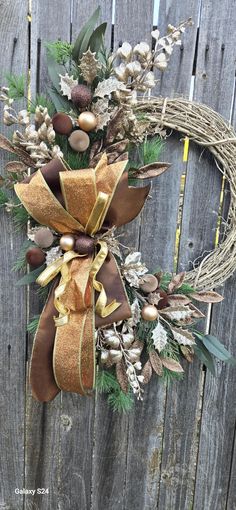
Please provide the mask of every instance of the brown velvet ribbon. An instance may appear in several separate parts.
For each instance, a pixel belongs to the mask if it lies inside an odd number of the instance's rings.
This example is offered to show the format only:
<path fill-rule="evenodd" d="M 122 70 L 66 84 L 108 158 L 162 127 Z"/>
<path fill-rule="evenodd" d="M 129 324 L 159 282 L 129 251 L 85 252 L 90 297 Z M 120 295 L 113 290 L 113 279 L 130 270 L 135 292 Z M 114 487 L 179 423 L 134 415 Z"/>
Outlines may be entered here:
<path fill-rule="evenodd" d="M 109 251 L 95 278 L 104 286 L 108 305 L 115 300 L 120 305 L 107 316 L 95 315 L 93 283 L 90 274 L 93 261 L 93 255 L 75 258 L 69 262 L 70 279 L 63 296 L 63 302 L 70 310 L 69 320 L 66 324 L 56 327 L 53 317 L 59 315 L 54 305 L 54 295 L 60 281 L 58 276 L 54 280 L 47 301 L 41 315 L 34 341 L 31 360 L 30 379 L 33 397 L 40 401 L 51 401 L 61 389 L 85 394 L 90 392 L 94 384 L 95 362 L 95 350 L 94 333 L 95 327 L 104 326 L 130 317 L 131 311 L 116 261 Z M 99 228 L 109 228 L 123 225 L 133 220 L 142 209 L 151 186 L 136 188 L 128 186 L 128 173 L 123 171 L 127 162 L 121 162 L 109 165 L 104 154 L 96 168 L 76 171 L 69 171 L 60 159 L 53 160 L 21 183 L 16 185 L 15 190 L 24 205 L 32 216 L 39 222 L 52 228 L 61 234 L 86 232 L 86 225 L 95 205 L 98 194 L 105 194 L 108 198 L 103 220 Z"/>

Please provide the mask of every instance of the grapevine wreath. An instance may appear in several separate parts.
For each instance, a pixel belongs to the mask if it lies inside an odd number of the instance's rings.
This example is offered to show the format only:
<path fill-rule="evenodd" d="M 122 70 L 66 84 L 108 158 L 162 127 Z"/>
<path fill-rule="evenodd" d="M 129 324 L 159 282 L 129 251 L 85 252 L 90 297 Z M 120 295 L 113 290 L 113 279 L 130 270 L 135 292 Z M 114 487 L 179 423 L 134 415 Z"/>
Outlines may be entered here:
<path fill-rule="evenodd" d="M 46 94 L 27 101 L 27 109 L 20 109 L 20 102 L 24 102 L 25 86 L 23 76 L 7 75 L 7 86 L 1 88 L 0 99 L 3 103 L 4 125 L 17 127 L 9 139 L 0 134 L 0 147 L 14 156 L 7 162 L 5 176 L 1 178 L 0 203 L 13 217 L 18 227 L 27 224 L 27 237 L 13 269 L 26 272 L 17 284 L 38 283 L 44 305 L 41 315 L 33 318 L 28 327 L 28 331 L 35 334 L 30 367 L 30 378 L 33 396 L 39 401 L 50 401 L 62 390 L 89 395 L 94 387 L 108 394 L 108 400 L 114 409 L 127 410 L 132 406 L 134 396 L 143 399 L 143 386 L 149 382 L 153 372 L 168 380 L 182 377 L 181 356 L 192 362 L 194 354 L 214 373 L 213 355 L 226 362 L 233 362 L 232 357 L 217 338 L 198 332 L 197 323 L 204 315 L 197 307 L 198 302 L 213 303 L 221 301 L 222 297 L 212 289 L 232 274 L 236 260 L 235 225 L 236 217 L 234 163 L 236 159 L 235 133 L 222 117 L 208 107 L 180 98 L 174 99 L 151 97 L 151 91 L 156 84 L 155 73 L 166 69 L 175 45 L 180 45 L 182 35 L 191 20 L 181 23 L 177 28 L 169 24 L 167 35 L 161 37 L 158 30 L 152 31 L 153 49 L 144 41 L 133 47 L 126 41 L 111 55 L 103 45 L 106 22 L 95 29 L 99 15 L 99 7 L 82 29 L 73 45 L 62 41 L 46 44 L 48 68 L 51 84 Z M 219 168 L 229 182 L 232 194 L 225 240 L 195 268 L 188 273 L 170 274 L 158 270 L 151 275 L 140 254 L 122 245 L 117 228 L 130 222 L 139 214 L 149 193 L 150 185 L 134 187 L 138 181 L 157 177 L 168 168 L 169 164 L 158 162 L 163 140 L 171 130 L 178 131 L 213 153 Z M 16 197 L 10 192 L 14 186 Z"/>

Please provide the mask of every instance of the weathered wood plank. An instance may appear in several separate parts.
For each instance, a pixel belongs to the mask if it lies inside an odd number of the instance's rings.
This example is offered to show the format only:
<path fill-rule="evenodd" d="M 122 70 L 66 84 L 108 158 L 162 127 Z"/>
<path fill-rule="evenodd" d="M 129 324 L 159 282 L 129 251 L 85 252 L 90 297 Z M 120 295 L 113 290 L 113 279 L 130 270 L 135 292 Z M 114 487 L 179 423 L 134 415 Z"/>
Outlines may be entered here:
<path fill-rule="evenodd" d="M 26 337 L 25 333 L 26 323 L 26 296 L 25 289 L 16 287 L 17 274 L 11 271 L 24 236 L 23 232 L 17 231 L 10 215 L 1 210 L 0 224 L 1 228 L 1 236 L 0 253 L 1 257 L 0 280 L 1 297 L 0 318 L 0 333 L 1 345 L 0 368 L 0 449 L 1 453 L 0 460 L 0 507 L 23 509 L 23 496 L 15 493 L 15 489 L 24 487 L 24 435 L 25 379 Z M 27 33 L 28 26 L 27 17 L 27 1 L 16 0 L 14 3 L 8 0 L 1 3 L 0 32 L 0 50 L 1 74 L 0 81 L 1 85 L 6 85 L 5 73 L 25 74 L 27 82 L 27 66 L 28 62 Z M 7 155 L 1 152 L 0 157 L 1 174 L 4 174 L 4 164 L 7 160 Z M 1 119 L 1 132 L 9 136 L 11 129 L 4 127 Z M 2 120 L 3 109 L 1 105 L 0 111 Z"/>
<path fill-rule="evenodd" d="M 162 471 L 163 430 L 165 421 L 166 405 L 166 388 L 154 377 L 145 392 L 143 405 L 139 407 L 133 421 L 133 425 L 129 430 L 128 471 L 126 484 L 127 498 L 127 510 L 133 504 L 141 510 L 143 508 L 152 509 L 156 508 L 159 494 L 160 475 Z M 164 175 L 153 181 L 151 193 L 152 199 L 147 204 L 142 215 L 140 234 L 140 248 L 144 259 L 150 269 L 161 267 L 166 270 L 173 270 L 174 264 L 175 242 L 181 177 L 184 167 L 182 160 L 182 147 L 179 141 L 179 137 L 173 136 L 165 143 L 162 159 L 172 162 L 173 167 Z M 177 60 L 182 78 L 180 91 L 184 94 L 188 93 L 192 67 L 193 50 L 197 32 L 193 30 L 190 34 L 190 42 L 182 53 L 179 61 L 179 48 L 176 49 L 169 73 L 169 79 L 164 82 L 161 92 L 164 96 L 173 95 L 175 90 L 173 86 Z M 172 9 L 170 9 L 170 15 L 165 3 L 161 1 L 160 8 L 160 17 L 158 25 L 162 34 L 166 33 L 168 23 L 176 23 L 197 10 L 197 4 L 192 11 L 192 5 L 188 5 L 187 14 L 185 5 L 172 14 Z M 135 471 L 137 473 L 138 487 L 131 483 Z M 161 90 L 158 86 L 156 93 Z M 168 508 L 163 505 L 159 508 Z M 143 425 L 137 427 L 137 423 Z M 168 413 L 167 422 L 170 417 Z"/>
<path fill-rule="evenodd" d="M 201 380 L 198 363 L 195 362 L 194 366 L 190 368 L 183 384 L 177 388 L 173 388 L 168 396 L 167 405 L 167 420 L 164 435 L 164 451 L 162 469 L 162 484 L 159 503 L 160 508 L 180 508 L 189 509 L 192 503 L 193 497 L 195 470 L 194 464 L 198 447 L 198 424 L 200 400 Z M 193 147 L 190 153 L 188 162 L 184 201 L 179 260 L 180 269 L 189 267 L 188 262 L 201 254 L 204 249 L 210 249 L 214 244 L 216 222 L 217 216 L 213 211 L 218 210 L 221 181 L 220 175 L 216 170 L 214 165 L 207 155 L 199 161 L 200 151 Z M 212 13 L 206 12 L 207 2 L 202 7 L 196 74 L 196 82 L 194 97 L 199 101 L 206 102 L 217 109 L 220 102 L 222 111 L 229 111 L 231 101 L 232 85 L 232 75 L 224 69 L 222 62 L 221 47 L 221 38 L 215 35 L 218 30 L 220 12 L 214 11 L 216 5 L 212 6 Z M 203 469 L 201 483 L 212 475 L 210 464 L 207 471 L 205 464 Z M 206 44 L 210 45 L 207 54 L 212 50 L 214 60 L 210 64 L 210 56 L 205 63 L 205 54 Z M 210 508 L 204 497 L 200 497 L 200 502 L 198 508 Z M 224 76 L 224 85 L 216 81 L 215 76 Z M 197 497 L 203 492 L 199 482 Z M 222 88 L 226 88 L 227 92 L 222 96 Z M 207 74 L 207 86 L 204 76 L 205 70 Z M 211 190 L 210 197 L 210 212 L 209 209 L 209 189 Z M 226 32 L 227 21 L 222 30 Z M 214 96 L 211 92 L 214 85 Z M 213 504 L 213 508 L 219 508 Z"/>
<path fill-rule="evenodd" d="M 38 510 L 56 508 L 58 503 L 61 487 L 60 465 L 61 399 L 60 395 L 52 402 L 48 404 L 37 403 L 32 397 L 28 387 L 26 412 L 27 416 L 26 439 L 26 469 L 25 482 L 27 487 L 49 489 L 49 493 L 42 495 L 36 493 L 33 497 L 28 496 L 26 503 L 34 505 Z M 33 99 L 38 92 L 45 92 L 46 85 L 49 81 L 45 60 L 45 42 L 60 39 L 70 41 L 70 0 L 50 1 L 35 0 L 32 4 L 31 45 L 30 61 L 31 71 L 31 94 Z M 35 288 L 30 293 L 29 317 L 31 318 L 41 310 L 42 306 Z M 32 349 L 32 338 L 29 344 L 29 357 Z"/>
<path fill-rule="evenodd" d="M 232 484 L 235 477 L 234 445 L 235 439 L 235 426 L 236 420 L 234 391 L 236 375 L 235 368 L 223 365 L 219 361 L 216 365 L 218 374 L 214 380 L 207 372 L 205 382 L 198 463 L 194 506 L 194 510 L 199 510 L 203 504 L 209 509 L 222 508 L 236 508 L 236 499 L 235 488 Z M 205 85 L 208 91 L 209 97 L 213 90 L 213 99 L 215 107 L 222 113 L 225 118 L 230 118 L 231 103 L 234 84 L 235 58 L 235 45 L 232 40 L 232 31 L 235 24 L 235 11 L 229 1 L 225 2 L 220 12 L 213 12 L 207 3 L 203 5 L 203 14 L 206 25 L 209 19 L 209 30 L 212 34 L 212 41 L 205 35 L 208 46 L 206 67 L 201 66 L 206 75 L 205 82 L 209 79 L 211 83 Z M 218 337 L 235 356 L 234 334 L 235 314 L 235 295 L 234 291 L 235 277 L 231 277 L 220 291 L 224 296 L 224 301 L 218 306 L 214 305 L 211 320 L 210 333 Z M 217 80 L 219 91 L 217 96 L 215 76 L 220 76 L 220 80 Z M 236 125 L 236 117 L 234 112 L 233 124 Z M 221 11 L 221 24 L 217 22 Z M 226 193 L 225 201 L 227 208 L 228 198 Z"/>

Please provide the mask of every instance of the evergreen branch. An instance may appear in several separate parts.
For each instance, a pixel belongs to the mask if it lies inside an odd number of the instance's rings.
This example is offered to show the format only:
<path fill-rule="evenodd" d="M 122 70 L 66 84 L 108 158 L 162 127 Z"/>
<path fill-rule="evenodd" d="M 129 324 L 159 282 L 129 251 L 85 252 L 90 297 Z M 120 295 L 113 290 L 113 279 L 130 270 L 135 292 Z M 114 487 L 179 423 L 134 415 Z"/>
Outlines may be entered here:
<path fill-rule="evenodd" d="M 24 98 L 25 94 L 25 79 L 24 75 L 20 75 L 18 76 L 14 74 L 8 73 L 7 72 L 6 77 L 6 78 L 9 90 L 8 92 L 8 96 L 12 99 L 19 99 Z"/>
<path fill-rule="evenodd" d="M 36 332 L 38 327 L 40 316 L 41 315 L 34 315 L 32 319 L 28 324 L 27 326 L 27 330 L 29 333 L 34 335 Z"/>
<path fill-rule="evenodd" d="M 31 246 L 35 246 L 35 245 L 32 241 L 28 240 L 26 240 L 23 244 L 18 255 L 16 260 L 12 268 L 12 271 L 26 271 L 27 269 L 26 253 L 29 247 Z"/>

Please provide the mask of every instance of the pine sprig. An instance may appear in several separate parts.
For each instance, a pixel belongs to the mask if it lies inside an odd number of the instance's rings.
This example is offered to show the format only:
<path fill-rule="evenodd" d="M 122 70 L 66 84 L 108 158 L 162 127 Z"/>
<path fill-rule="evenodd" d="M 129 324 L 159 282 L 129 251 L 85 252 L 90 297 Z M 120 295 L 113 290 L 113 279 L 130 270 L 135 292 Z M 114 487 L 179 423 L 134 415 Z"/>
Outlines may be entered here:
<path fill-rule="evenodd" d="M 0 189 L 0 208 L 5 206 L 5 205 L 8 201 L 9 198 L 6 192 L 2 189 Z"/>
<path fill-rule="evenodd" d="M 42 94 L 37 94 L 35 100 L 31 101 L 29 109 L 30 113 L 34 114 L 37 106 L 41 106 L 48 109 L 48 112 L 51 117 L 55 112 L 55 108 L 52 102 L 46 95 Z"/>
<path fill-rule="evenodd" d="M 26 225 L 29 219 L 29 216 L 27 211 L 24 207 L 23 205 L 17 204 L 17 206 L 13 207 L 11 211 L 13 216 L 13 218 L 16 228 L 17 232 L 19 229 L 20 231 L 22 227 Z"/>
<path fill-rule="evenodd" d="M 9 88 L 8 95 L 11 99 L 19 99 L 24 98 L 25 94 L 25 79 L 24 75 L 20 75 L 18 76 L 14 74 L 8 73 L 7 75 L 6 73 L 6 77 L 8 88 Z"/>
<path fill-rule="evenodd" d="M 133 396 L 130 392 L 126 393 L 122 391 L 118 382 L 115 376 L 110 372 L 106 370 L 99 370 L 97 374 L 96 381 L 96 388 L 98 392 L 103 393 L 108 393 L 108 397 L 107 399 L 109 404 L 112 408 L 113 411 L 116 411 L 121 413 L 125 413 L 131 410 L 133 406 L 134 402 Z"/>
<path fill-rule="evenodd" d="M 35 245 L 32 241 L 28 240 L 26 240 L 23 244 L 21 248 L 19 254 L 18 252 L 17 258 L 12 268 L 12 271 L 26 271 L 27 269 L 26 253 L 29 247 L 31 246 L 35 246 Z"/>
<path fill-rule="evenodd" d="M 32 319 L 28 324 L 27 326 L 27 330 L 29 333 L 34 335 L 36 332 L 38 327 L 40 316 L 41 315 L 35 315 Z"/>
<path fill-rule="evenodd" d="M 53 42 L 48 42 L 45 44 L 48 54 L 55 62 L 59 64 L 64 65 L 71 59 L 72 55 L 73 46 L 67 42 L 57 40 L 59 41 Z"/>

